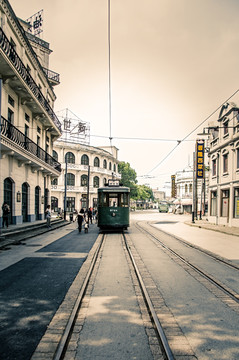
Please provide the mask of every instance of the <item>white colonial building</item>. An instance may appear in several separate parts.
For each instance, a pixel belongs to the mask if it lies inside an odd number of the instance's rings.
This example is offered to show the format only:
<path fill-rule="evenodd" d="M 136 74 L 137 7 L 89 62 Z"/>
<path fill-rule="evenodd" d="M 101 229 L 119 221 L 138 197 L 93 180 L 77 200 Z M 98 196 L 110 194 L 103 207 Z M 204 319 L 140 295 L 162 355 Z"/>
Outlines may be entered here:
<path fill-rule="evenodd" d="M 107 183 L 110 178 L 120 179 L 121 177 L 118 171 L 118 150 L 115 146 L 103 147 L 95 147 L 85 144 L 78 144 L 74 142 L 66 141 L 56 141 L 54 144 L 54 158 L 58 160 L 62 165 L 62 172 L 60 176 L 52 180 L 51 191 L 51 206 L 54 211 L 64 210 L 65 196 L 66 191 L 66 212 L 71 212 L 78 211 L 82 208 L 86 209 L 88 204 L 89 207 L 96 208 L 97 204 L 97 189 Z M 89 179 L 89 187 L 88 184 L 88 177 Z"/>
<path fill-rule="evenodd" d="M 10 205 L 11 212 L 8 220 L 13 224 L 18 224 L 42 219 L 45 209 L 51 198 L 51 179 L 61 174 L 61 165 L 52 155 L 53 143 L 61 134 L 61 125 L 53 110 L 56 97 L 52 86 L 59 83 L 59 75 L 49 70 L 49 56 L 51 51 L 47 42 L 34 35 L 29 23 L 18 19 L 7 0 L 0 0 L 0 101 L 1 105 L 0 164 L 0 205 L 5 201 Z M 41 26 L 39 13 L 34 22 L 34 29 Z"/>
<path fill-rule="evenodd" d="M 239 109 L 234 103 L 228 103 L 223 105 L 220 111 L 218 120 L 209 126 L 209 145 L 210 149 L 209 153 L 210 159 L 209 198 L 209 221 L 218 224 L 233 226 L 239 226 L 239 115 Z"/>

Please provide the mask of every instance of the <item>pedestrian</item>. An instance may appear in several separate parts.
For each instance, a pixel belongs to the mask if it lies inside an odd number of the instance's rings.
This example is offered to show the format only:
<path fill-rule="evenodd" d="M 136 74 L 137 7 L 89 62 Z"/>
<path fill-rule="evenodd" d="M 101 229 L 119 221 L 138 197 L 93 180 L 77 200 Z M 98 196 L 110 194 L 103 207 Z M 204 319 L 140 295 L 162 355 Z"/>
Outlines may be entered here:
<path fill-rule="evenodd" d="M 8 228 L 8 216 L 10 213 L 10 208 L 9 206 L 5 201 L 2 206 L 2 215 L 3 219 L 2 226 L 4 228 L 5 223 L 7 228 Z"/>
<path fill-rule="evenodd" d="M 77 219 L 79 232 L 81 232 L 83 220 L 84 220 L 84 214 L 85 216 L 84 211 L 85 210 L 81 209 L 77 216 Z"/>
<path fill-rule="evenodd" d="M 45 213 L 46 218 L 47 222 L 46 224 L 48 228 L 51 228 L 51 216 L 50 205 L 47 205 L 47 207 Z"/>
<path fill-rule="evenodd" d="M 91 223 L 92 225 L 92 211 L 90 207 L 88 210 L 88 219 Z"/>

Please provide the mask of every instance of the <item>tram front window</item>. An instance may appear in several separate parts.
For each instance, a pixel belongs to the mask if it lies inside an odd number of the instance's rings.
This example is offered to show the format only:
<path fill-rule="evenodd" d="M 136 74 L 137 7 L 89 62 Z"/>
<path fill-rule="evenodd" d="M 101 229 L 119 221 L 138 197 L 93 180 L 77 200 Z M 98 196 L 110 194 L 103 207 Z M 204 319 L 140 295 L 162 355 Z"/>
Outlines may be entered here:
<path fill-rule="evenodd" d="M 119 206 L 118 195 L 119 194 L 109 194 L 109 207 L 117 207 Z"/>

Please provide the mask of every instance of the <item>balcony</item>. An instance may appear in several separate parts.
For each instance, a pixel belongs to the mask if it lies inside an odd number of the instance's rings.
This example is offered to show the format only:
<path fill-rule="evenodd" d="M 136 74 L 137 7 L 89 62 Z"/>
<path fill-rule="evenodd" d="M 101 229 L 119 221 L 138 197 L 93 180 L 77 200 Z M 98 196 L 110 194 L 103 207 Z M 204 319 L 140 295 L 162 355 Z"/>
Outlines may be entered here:
<path fill-rule="evenodd" d="M 56 85 L 60 84 L 60 75 L 57 73 L 53 71 L 43 67 L 44 72 L 46 75 L 49 81 L 53 86 Z"/>
<path fill-rule="evenodd" d="M 57 175 L 61 172 L 61 164 L 29 138 L 17 128 L 10 123 L 9 121 L 2 117 L 1 128 L 1 149 L 2 155 L 10 153 L 11 155 L 16 154 L 15 156 L 21 164 L 27 163 L 31 165 L 33 169 L 40 169 L 43 171 Z"/>
<path fill-rule="evenodd" d="M 1 27 L 0 29 L 0 59 L 1 73 L 4 81 L 9 83 L 14 90 L 21 98 L 23 104 L 27 104 L 30 109 L 35 116 L 39 116 L 44 119 L 45 122 L 48 127 L 53 124 L 48 120 L 44 114 L 44 110 L 54 124 L 57 130 L 56 135 L 61 135 L 61 124 L 50 105 L 43 95 L 40 89 L 37 85 L 33 79 L 31 75 L 16 52 L 13 45 L 9 42 Z M 16 71 L 20 77 L 16 76 Z M 23 81 L 26 86 L 23 86 L 22 80 Z"/>

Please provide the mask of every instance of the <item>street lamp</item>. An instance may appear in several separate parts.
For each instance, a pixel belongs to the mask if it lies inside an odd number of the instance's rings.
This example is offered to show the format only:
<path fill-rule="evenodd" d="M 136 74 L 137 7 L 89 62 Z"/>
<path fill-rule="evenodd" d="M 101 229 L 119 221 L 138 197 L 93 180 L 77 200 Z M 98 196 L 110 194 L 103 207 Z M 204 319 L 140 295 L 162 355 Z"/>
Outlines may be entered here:
<path fill-rule="evenodd" d="M 65 154 L 65 181 L 64 196 L 64 220 L 66 220 L 66 216 L 67 200 L 67 154 Z"/>

